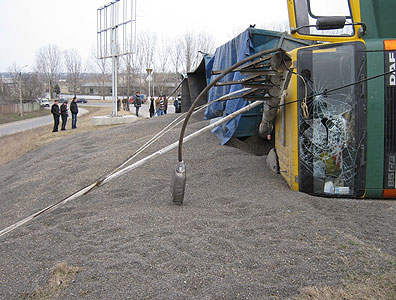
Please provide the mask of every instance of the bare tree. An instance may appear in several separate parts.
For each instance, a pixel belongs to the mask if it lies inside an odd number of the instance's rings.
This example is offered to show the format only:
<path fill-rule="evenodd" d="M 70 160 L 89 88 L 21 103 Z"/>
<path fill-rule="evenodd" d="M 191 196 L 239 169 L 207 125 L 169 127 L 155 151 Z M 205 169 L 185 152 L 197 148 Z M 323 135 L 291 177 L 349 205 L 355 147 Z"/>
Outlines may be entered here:
<path fill-rule="evenodd" d="M 52 97 L 53 85 L 58 78 L 62 67 L 62 52 L 58 46 L 53 44 L 50 44 L 41 48 L 37 50 L 36 56 L 35 63 L 37 71 L 42 74 L 49 84 L 49 93 L 51 99 Z"/>
<path fill-rule="evenodd" d="M 282 32 L 289 32 L 289 24 L 287 20 L 279 20 L 277 21 L 271 21 L 263 24 L 261 27 L 265 29 Z"/>
<path fill-rule="evenodd" d="M 83 71 L 82 61 L 81 57 L 75 49 L 69 49 L 71 50 L 66 50 L 64 53 L 64 60 L 67 73 L 67 82 L 69 89 L 69 90 L 73 91 L 75 97 L 80 89 L 80 87 L 81 83 L 84 69 Z"/>
<path fill-rule="evenodd" d="M 143 31 L 138 35 L 137 39 L 137 43 L 135 59 L 135 65 L 137 69 L 137 76 L 139 80 L 139 89 L 143 88 L 142 87 L 142 83 L 141 79 L 143 74 L 145 74 L 145 68 L 152 68 L 154 63 L 154 53 L 157 46 L 157 35 L 150 31 Z"/>
<path fill-rule="evenodd" d="M 182 46 L 180 42 L 177 42 L 181 39 L 177 38 L 174 38 L 171 49 L 170 54 L 170 61 L 174 69 L 175 73 L 179 73 L 179 71 L 181 67 L 181 64 L 183 52 L 181 45 Z"/>
<path fill-rule="evenodd" d="M 139 35 L 137 39 L 137 51 L 136 55 L 137 57 L 137 61 L 141 61 L 141 70 L 139 70 L 143 72 L 146 68 L 149 68 L 153 66 L 154 58 L 154 52 L 157 46 L 157 36 L 155 33 L 148 31 L 144 31 L 139 34 Z"/>
<path fill-rule="evenodd" d="M 33 72 L 31 73 L 23 73 L 21 79 L 22 77 L 22 88 L 23 86 L 22 92 L 24 96 L 23 99 L 33 100 L 38 98 L 43 97 L 45 89 L 43 81 L 40 78 L 39 74 L 37 72 Z"/>
<path fill-rule="evenodd" d="M 122 56 L 121 63 L 122 83 L 124 90 L 124 94 L 128 97 L 132 96 L 133 91 L 133 87 L 137 85 L 137 79 L 140 72 L 139 71 L 140 65 L 137 61 L 136 57 L 130 54 Z"/>
<path fill-rule="evenodd" d="M 166 39 L 161 39 L 161 41 L 155 52 L 155 69 L 157 74 L 158 74 L 156 82 L 159 89 L 159 93 L 162 94 L 164 93 L 164 87 L 165 83 L 170 81 L 170 77 L 172 76 L 169 72 L 169 67 L 171 59 L 172 54 L 172 46 L 170 40 Z"/>
<path fill-rule="evenodd" d="M 172 48 L 169 40 L 165 38 L 163 39 L 162 39 L 155 52 L 155 69 L 160 72 L 164 73 L 169 70 L 170 59 L 171 55 Z"/>
<path fill-rule="evenodd" d="M 215 40 L 212 34 L 201 32 L 197 34 L 197 47 L 198 51 L 200 51 L 204 53 L 208 53 L 209 54 L 214 52 L 215 48 Z"/>
<path fill-rule="evenodd" d="M 96 51 L 94 48 L 91 52 L 91 55 L 89 61 L 89 68 L 91 72 L 95 73 L 95 80 L 97 84 L 101 87 L 101 94 L 103 101 L 105 98 L 106 94 L 105 90 L 106 86 L 106 84 L 110 79 L 111 81 L 110 69 L 111 71 L 111 66 L 108 59 L 98 59 L 96 56 Z"/>
<path fill-rule="evenodd" d="M 19 74 L 21 67 L 19 66 L 15 63 L 14 63 L 8 68 L 7 77 L 10 81 L 8 82 L 7 87 L 8 101 L 13 103 L 17 103 L 19 100 Z"/>
<path fill-rule="evenodd" d="M 192 32 L 188 32 L 186 33 L 185 33 L 181 41 L 182 41 L 182 48 L 185 65 L 185 71 L 186 73 L 191 71 L 192 69 L 192 63 L 196 54 L 197 51 L 196 46 L 196 40 L 194 35 Z"/>
<path fill-rule="evenodd" d="M 182 67 L 181 65 L 183 57 L 183 53 L 181 45 L 178 38 L 174 38 L 172 44 L 170 52 L 170 60 L 172 68 L 172 70 L 174 78 L 174 82 L 176 86 L 179 84 L 182 77 L 180 76 L 182 71 Z"/>
<path fill-rule="evenodd" d="M 5 103 L 8 95 L 8 89 L 7 89 L 5 84 L 4 83 L 3 75 L 1 73 L 0 75 L 0 103 Z"/>
<path fill-rule="evenodd" d="M 185 67 L 184 72 L 189 72 L 195 69 L 198 65 L 201 57 L 200 52 L 205 53 L 210 53 L 214 51 L 214 46 L 215 44 L 213 36 L 210 34 L 202 32 L 200 33 L 191 32 L 187 32 L 181 37 L 179 47 L 181 47 L 182 55 L 184 62 Z"/>
<path fill-rule="evenodd" d="M 1 93 L 4 102 L 17 103 L 20 99 L 20 93 L 21 91 L 22 101 L 33 100 L 43 96 L 44 90 L 43 82 L 40 79 L 38 73 L 21 72 L 21 67 L 13 63 L 8 69 L 6 77 L 12 80 L 5 85 L 3 85 Z"/>

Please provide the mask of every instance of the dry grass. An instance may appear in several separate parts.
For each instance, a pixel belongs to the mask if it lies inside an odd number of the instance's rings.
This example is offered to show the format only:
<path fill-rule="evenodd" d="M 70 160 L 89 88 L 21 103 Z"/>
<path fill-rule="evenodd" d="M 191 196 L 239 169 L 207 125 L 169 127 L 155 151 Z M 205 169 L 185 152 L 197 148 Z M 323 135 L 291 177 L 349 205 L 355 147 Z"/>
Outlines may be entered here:
<path fill-rule="evenodd" d="M 77 267 L 70 266 L 65 263 L 58 263 L 55 267 L 51 274 L 47 284 L 43 287 L 40 287 L 30 293 L 25 294 L 23 298 L 28 299 L 36 300 L 41 299 L 52 299 L 59 296 L 62 292 L 68 285 L 72 281 L 76 278 L 77 273 L 81 271 L 81 268 Z"/>
<path fill-rule="evenodd" d="M 92 126 L 92 116 L 102 116 L 111 114 L 112 108 L 86 107 L 90 112 L 78 118 L 77 129 L 71 130 L 71 118 L 68 119 L 67 130 L 54 133 L 52 133 L 52 129 L 53 125 L 48 125 L 12 135 L 0 137 L 0 165 L 4 164 L 17 158 L 27 153 L 44 145 L 68 136 L 83 132 L 96 130 L 105 128 L 102 126 Z M 121 113 L 126 114 L 126 111 Z M 116 124 L 111 126 L 117 126 Z"/>
<path fill-rule="evenodd" d="M 380 300 L 396 300 L 396 274 L 389 274 L 387 275 L 382 275 L 375 278 L 370 278 L 364 281 L 356 283 L 348 283 L 338 287 L 330 287 L 326 286 L 320 287 L 313 287 L 303 288 L 300 295 L 294 299 L 297 300 Z"/>
<path fill-rule="evenodd" d="M 6 114 L 0 114 L 0 124 L 4 124 L 10 122 L 18 121 L 27 119 L 32 118 L 44 116 L 50 114 L 50 110 L 42 109 L 41 110 L 32 112 L 25 112 L 23 113 L 23 117 L 20 117 L 18 113 Z"/>

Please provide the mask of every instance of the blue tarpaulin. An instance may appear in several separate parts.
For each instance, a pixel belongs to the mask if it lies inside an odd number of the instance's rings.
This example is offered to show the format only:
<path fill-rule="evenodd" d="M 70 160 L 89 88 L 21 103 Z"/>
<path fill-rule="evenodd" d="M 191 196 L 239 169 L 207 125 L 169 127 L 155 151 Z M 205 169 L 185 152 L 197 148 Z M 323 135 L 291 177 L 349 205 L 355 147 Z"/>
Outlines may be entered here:
<path fill-rule="evenodd" d="M 219 75 L 211 75 L 211 70 L 223 70 L 233 65 L 239 61 L 255 53 L 249 30 L 246 30 L 227 43 L 218 48 L 210 62 L 206 65 L 207 76 L 211 81 Z M 217 102 L 210 105 L 205 112 L 205 119 L 212 119 L 226 116 L 247 105 L 246 104 L 248 103 L 241 98 L 239 98 L 222 102 Z M 222 145 L 226 143 L 234 134 L 238 126 L 241 116 L 239 115 L 238 117 L 212 130 L 212 131 L 220 140 Z M 212 101 L 224 95 L 238 90 L 242 88 L 242 84 L 235 84 L 237 85 L 216 86 L 210 89 L 208 93 L 208 102 Z M 220 82 L 238 80 L 244 77 L 238 72 L 231 72 L 224 77 Z"/>
<path fill-rule="evenodd" d="M 291 37 L 285 33 L 250 27 L 227 43 L 219 47 L 210 61 L 205 61 L 206 67 L 206 78 L 208 82 L 213 81 L 218 75 L 211 75 L 212 70 L 225 70 L 239 61 L 247 57 L 263 50 L 267 50 L 279 47 L 287 51 L 303 46 L 309 45 L 310 42 L 298 40 Z M 220 139 L 221 144 L 225 144 L 233 135 L 237 136 L 252 136 L 257 129 L 261 117 L 260 106 L 259 109 L 253 112 L 243 114 L 211 131 Z M 247 105 L 247 102 L 240 98 L 221 102 L 217 102 L 210 105 L 205 112 L 205 119 L 214 119 L 226 116 Z M 216 86 L 211 88 L 208 93 L 208 102 L 215 100 L 224 95 L 242 89 L 242 84 L 232 85 Z M 244 77 L 238 72 L 233 72 L 226 75 L 220 82 L 241 80 Z"/>

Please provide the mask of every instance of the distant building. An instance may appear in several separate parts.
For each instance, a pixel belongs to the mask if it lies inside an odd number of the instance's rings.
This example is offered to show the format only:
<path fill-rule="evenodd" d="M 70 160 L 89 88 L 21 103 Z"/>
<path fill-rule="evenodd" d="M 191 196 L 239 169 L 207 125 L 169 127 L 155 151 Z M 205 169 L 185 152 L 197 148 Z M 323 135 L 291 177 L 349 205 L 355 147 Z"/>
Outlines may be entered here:
<path fill-rule="evenodd" d="M 62 94 L 66 94 L 70 93 L 67 83 L 65 79 L 60 79 L 58 83 L 60 89 L 60 93 Z"/>
<path fill-rule="evenodd" d="M 87 81 L 88 82 L 84 82 L 81 84 L 80 93 L 84 95 L 99 95 L 99 96 L 103 95 L 107 96 L 112 95 L 112 82 L 110 81 L 106 81 L 101 83 L 97 82 Z"/>

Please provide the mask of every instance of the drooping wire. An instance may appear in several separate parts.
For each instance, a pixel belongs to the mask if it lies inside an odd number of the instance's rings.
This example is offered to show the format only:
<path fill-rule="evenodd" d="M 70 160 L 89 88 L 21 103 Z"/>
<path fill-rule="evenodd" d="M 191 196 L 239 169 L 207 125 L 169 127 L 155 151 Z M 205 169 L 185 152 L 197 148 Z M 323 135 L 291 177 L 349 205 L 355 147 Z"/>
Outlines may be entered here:
<path fill-rule="evenodd" d="M 395 74 L 396 71 L 389 71 L 387 72 L 381 73 L 381 74 L 370 77 L 351 83 L 334 88 L 329 90 L 325 90 L 322 92 L 314 94 L 310 97 L 314 97 L 323 95 L 327 95 L 332 92 L 339 90 L 365 82 L 385 76 L 391 74 Z M 304 101 L 304 98 L 306 102 L 307 95 L 306 95 L 302 98 L 300 98 L 286 103 L 280 104 L 276 106 L 270 106 L 270 107 L 275 109 L 292 104 Z M 288 71 L 296 75 L 301 76 L 303 76 L 291 70 Z M 306 86 L 306 82 L 304 79 L 304 83 Z"/>
<path fill-rule="evenodd" d="M 304 98 L 302 99 L 301 106 L 302 112 L 304 119 L 307 119 L 309 116 L 308 108 L 307 103 L 307 84 L 303 76 L 297 73 L 294 74 L 298 75 L 303 82 L 305 91 Z"/>

